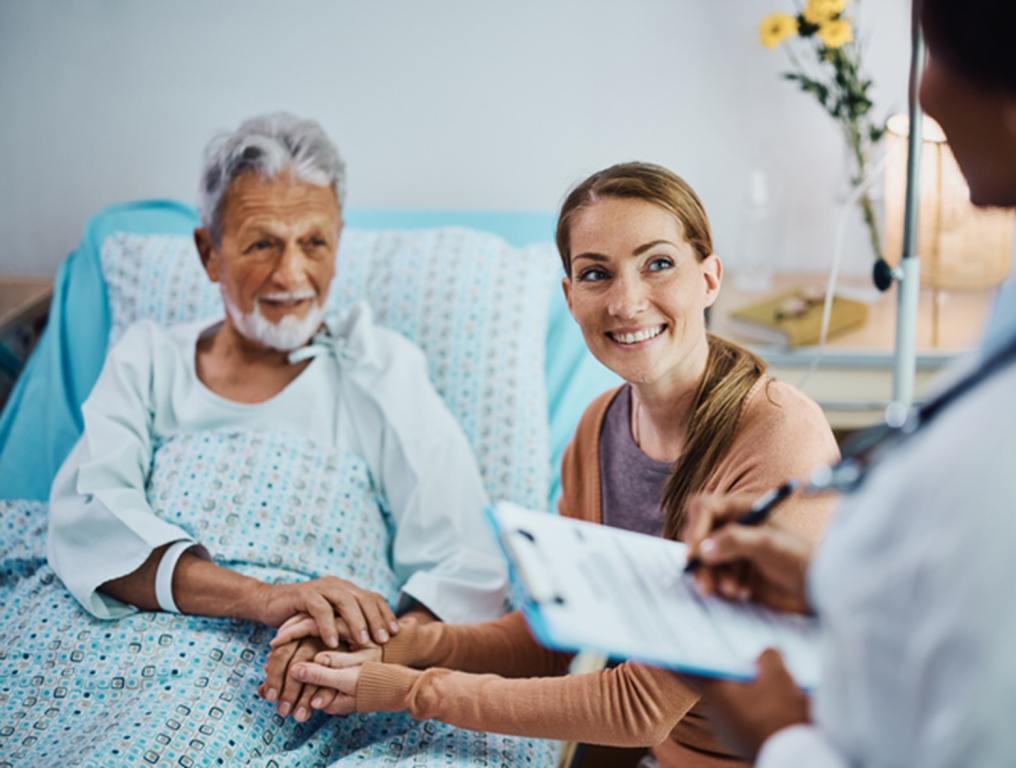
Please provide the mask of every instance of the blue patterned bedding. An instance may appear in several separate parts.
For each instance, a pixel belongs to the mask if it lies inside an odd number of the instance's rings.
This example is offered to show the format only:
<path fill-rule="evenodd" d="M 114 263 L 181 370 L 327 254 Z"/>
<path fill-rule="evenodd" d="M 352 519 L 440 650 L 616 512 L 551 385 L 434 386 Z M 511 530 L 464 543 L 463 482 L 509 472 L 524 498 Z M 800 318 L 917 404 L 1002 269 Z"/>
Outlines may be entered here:
<path fill-rule="evenodd" d="M 0 728 L 0 766 L 201 766 L 208 765 L 303 766 L 389 765 L 430 766 L 554 765 L 557 743 L 464 731 L 437 722 L 417 722 L 402 714 L 378 714 L 333 718 L 318 713 L 303 725 L 280 717 L 256 695 L 272 631 L 249 622 L 142 612 L 112 622 L 95 619 L 81 608 L 45 562 L 46 505 L 38 502 L 0 502 Z M 294 581 L 331 573 L 395 600 L 400 585 L 389 564 L 390 523 L 377 498 L 365 463 L 356 455 L 332 453 L 291 435 L 211 432 L 176 436 L 156 448 L 147 494 L 157 514 L 189 530 L 223 565 L 267 581 Z"/>

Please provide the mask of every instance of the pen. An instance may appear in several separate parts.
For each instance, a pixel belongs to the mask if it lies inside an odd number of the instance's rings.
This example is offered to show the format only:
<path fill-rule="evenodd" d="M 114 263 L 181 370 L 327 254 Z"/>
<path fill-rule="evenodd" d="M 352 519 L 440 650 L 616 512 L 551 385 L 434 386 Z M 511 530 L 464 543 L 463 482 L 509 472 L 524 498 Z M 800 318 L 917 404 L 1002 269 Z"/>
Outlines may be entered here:
<path fill-rule="evenodd" d="M 798 481 L 790 480 L 759 497 L 752 505 L 749 511 L 736 521 L 736 525 L 755 526 L 764 522 L 777 505 L 793 493 L 798 487 Z M 689 560 L 683 573 L 693 573 L 703 564 L 699 558 L 694 557 Z"/>

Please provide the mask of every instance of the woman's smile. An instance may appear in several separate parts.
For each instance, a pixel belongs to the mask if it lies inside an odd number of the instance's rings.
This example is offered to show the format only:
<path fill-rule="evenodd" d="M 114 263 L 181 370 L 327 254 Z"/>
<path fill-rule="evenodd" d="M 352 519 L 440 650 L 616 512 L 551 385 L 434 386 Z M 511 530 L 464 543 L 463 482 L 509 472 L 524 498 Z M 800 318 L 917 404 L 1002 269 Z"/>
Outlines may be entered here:
<path fill-rule="evenodd" d="M 607 331 L 606 336 L 621 347 L 630 348 L 643 348 L 655 340 L 669 327 L 665 323 L 657 325 L 638 328 L 624 328 Z"/>

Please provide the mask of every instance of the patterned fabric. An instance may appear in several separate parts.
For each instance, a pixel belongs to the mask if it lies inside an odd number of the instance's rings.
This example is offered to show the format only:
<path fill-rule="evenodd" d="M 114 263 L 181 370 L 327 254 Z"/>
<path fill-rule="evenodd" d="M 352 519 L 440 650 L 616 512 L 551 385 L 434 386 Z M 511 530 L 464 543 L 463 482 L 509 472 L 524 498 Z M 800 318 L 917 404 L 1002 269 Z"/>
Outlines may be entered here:
<path fill-rule="evenodd" d="M 369 302 L 379 323 L 400 332 L 424 349 L 433 383 L 461 425 L 477 457 L 487 491 L 493 500 L 506 499 L 534 509 L 546 509 L 550 477 L 550 457 L 544 361 L 550 294 L 560 277 L 560 266 L 549 244 L 517 249 L 491 234 L 458 227 L 412 231 L 344 231 L 338 259 L 338 271 L 329 296 L 330 309 L 343 309 L 364 298 Z M 222 314 L 222 304 L 217 287 L 206 278 L 190 237 L 118 233 L 106 239 L 100 255 L 112 313 L 111 344 L 135 321 L 146 317 L 165 325 Z"/>
<path fill-rule="evenodd" d="M 248 622 L 143 612 L 115 621 L 99 621 L 82 610 L 45 562 L 46 505 L 34 502 L 0 502 L 0 519 L 4 527 L 0 563 L 0 767 L 19 765 L 104 766 L 198 766 L 213 765 L 300 766 L 390 765 L 431 766 L 553 765 L 557 744 L 471 732 L 391 714 L 331 718 L 319 713 L 303 725 L 277 717 L 272 707 L 256 697 L 271 631 Z M 176 436 L 156 449 L 147 493 L 158 514 L 197 534 L 219 563 L 268 581 L 293 581 L 331 572 L 394 599 L 399 585 L 388 564 L 389 521 L 379 504 L 364 462 L 357 456 L 331 453 L 288 435 L 211 432 Z"/>

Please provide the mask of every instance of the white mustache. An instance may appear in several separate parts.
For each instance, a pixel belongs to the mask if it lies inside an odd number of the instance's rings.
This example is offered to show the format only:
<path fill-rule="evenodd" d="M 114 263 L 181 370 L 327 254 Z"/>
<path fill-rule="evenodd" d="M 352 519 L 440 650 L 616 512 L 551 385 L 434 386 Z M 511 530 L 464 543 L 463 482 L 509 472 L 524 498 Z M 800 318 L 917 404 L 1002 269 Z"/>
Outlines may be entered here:
<path fill-rule="evenodd" d="M 300 290 L 285 292 L 267 293 L 259 295 L 258 299 L 276 302 L 293 302 L 316 298 L 317 292 L 310 288 Z"/>

